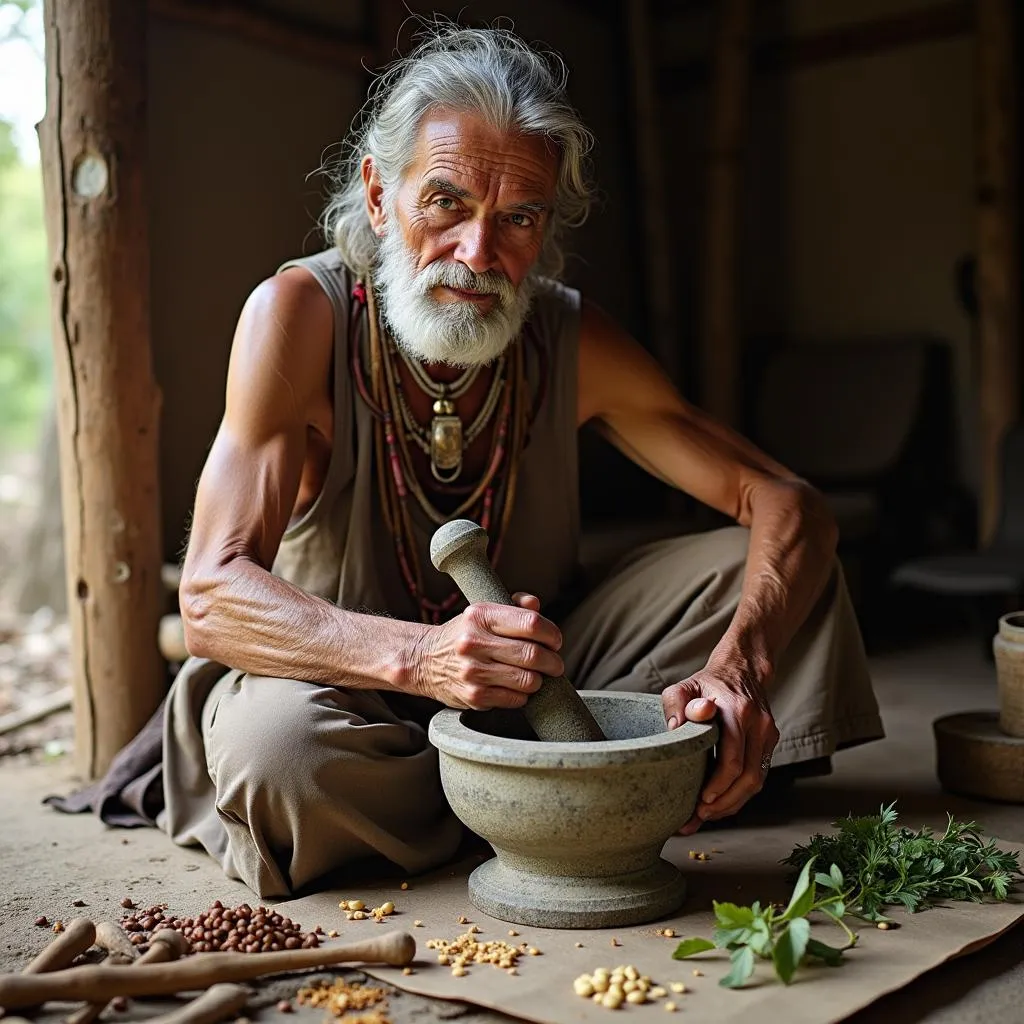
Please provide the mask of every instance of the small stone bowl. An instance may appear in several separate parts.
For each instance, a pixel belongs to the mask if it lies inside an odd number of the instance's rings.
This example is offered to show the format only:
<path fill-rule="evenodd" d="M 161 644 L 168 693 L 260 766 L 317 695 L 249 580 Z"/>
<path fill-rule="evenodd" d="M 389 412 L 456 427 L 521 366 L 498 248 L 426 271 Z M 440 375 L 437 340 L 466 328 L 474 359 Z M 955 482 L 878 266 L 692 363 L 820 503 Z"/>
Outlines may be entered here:
<path fill-rule="evenodd" d="M 582 691 L 581 695 L 607 736 L 607 741 L 568 743 L 528 740 L 524 719 L 517 712 L 443 710 L 430 721 L 429 739 L 440 751 L 440 774 L 445 795 L 460 821 L 491 844 L 497 856 L 474 869 L 469 881 L 469 898 L 477 908 L 497 919 L 537 927 L 580 928 L 622 926 L 652 921 L 675 912 L 685 899 L 685 880 L 677 868 L 660 857 L 663 845 L 692 815 L 705 774 L 709 752 L 718 737 L 717 725 L 689 723 L 667 732 L 660 695 Z"/>

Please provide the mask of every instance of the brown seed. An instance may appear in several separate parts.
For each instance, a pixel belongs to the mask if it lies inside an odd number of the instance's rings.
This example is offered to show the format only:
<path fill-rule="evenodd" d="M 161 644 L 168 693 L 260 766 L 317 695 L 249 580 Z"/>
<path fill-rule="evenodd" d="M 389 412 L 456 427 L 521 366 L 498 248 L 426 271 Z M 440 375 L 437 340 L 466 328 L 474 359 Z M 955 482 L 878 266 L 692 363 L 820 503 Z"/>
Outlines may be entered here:
<path fill-rule="evenodd" d="M 285 949 L 295 949 L 300 947 L 300 940 L 295 936 L 289 936 L 285 941 Z"/>
<path fill-rule="evenodd" d="M 223 909 L 223 903 L 219 900 L 215 900 L 212 906 L 215 909 Z"/>
<path fill-rule="evenodd" d="M 72 905 L 76 907 L 82 907 L 86 906 L 86 901 L 79 899 L 74 900 Z"/>
<path fill-rule="evenodd" d="M 49 923 L 48 919 L 44 916 L 39 916 L 35 921 L 35 925 L 39 927 L 48 927 Z"/>
<path fill-rule="evenodd" d="M 140 923 L 143 930 L 148 931 L 153 930 L 155 922 L 152 916 L 147 916 L 142 919 Z"/>
<path fill-rule="evenodd" d="M 131 898 L 126 896 L 120 901 L 120 905 L 124 908 L 131 909 L 135 907 L 135 905 Z"/>
<path fill-rule="evenodd" d="M 612 938 L 610 941 L 610 946 L 617 947 L 621 945 L 620 941 L 616 938 Z"/>
<path fill-rule="evenodd" d="M 282 1000 L 277 1003 L 277 1010 L 282 1013 L 289 1013 L 293 1012 L 292 1004 L 286 1000 Z"/>
<path fill-rule="evenodd" d="M 141 933 L 137 932 L 130 935 L 130 940 L 131 944 L 136 946 L 140 945 L 145 942 L 145 937 Z"/>
<path fill-rule="evenodd" d="M 116 1012 L 125 1012 L 128 1007 L 128 1000 L 123 996 L 117 996 L 112 999 L 110 1005 L 112 1010 Z"/>

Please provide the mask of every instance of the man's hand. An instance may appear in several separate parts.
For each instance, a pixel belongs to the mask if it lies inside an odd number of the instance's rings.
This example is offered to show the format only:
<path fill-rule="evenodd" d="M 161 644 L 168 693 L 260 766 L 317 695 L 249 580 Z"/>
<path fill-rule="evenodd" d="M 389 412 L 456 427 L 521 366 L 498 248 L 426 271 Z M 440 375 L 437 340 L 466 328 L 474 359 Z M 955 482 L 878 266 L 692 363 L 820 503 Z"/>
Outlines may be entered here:
<path fill-rule="evenodd" d="M 561 633 L 554 624 L 539 614 L 539 600 L 531 595 L 515 594 L 513 606 L 484 603 L 471 605 L 457 617 L 442 625 L 429 628 L 413 654 L 416 661 L 412 669 L 415 691 L 457 709 L 519 708 L 525 705 L 528 695 L 539 689 L 543 676 L 561 676 L 564 671 L 562 660 L 556 652 L 562 643 Z"/>
<path fill-rule="evenodd" d="M 670 730 L 687 721 L 706 722 L 719 715 L 720 735 L 716 770 L 705 786 L 694 814 L 681 831 L 684 836 L 696 832 L 704 821 L 719 819 L 734 814 L 762 788 L 766 772 L 761 766 L 770 759 L 779 738 L 779 732 L 769 709 L 763 687 L 749 672 L 714 667 L 710 665 L 689 678 L 665 689 L 662 694 L 664 711 Z"/>

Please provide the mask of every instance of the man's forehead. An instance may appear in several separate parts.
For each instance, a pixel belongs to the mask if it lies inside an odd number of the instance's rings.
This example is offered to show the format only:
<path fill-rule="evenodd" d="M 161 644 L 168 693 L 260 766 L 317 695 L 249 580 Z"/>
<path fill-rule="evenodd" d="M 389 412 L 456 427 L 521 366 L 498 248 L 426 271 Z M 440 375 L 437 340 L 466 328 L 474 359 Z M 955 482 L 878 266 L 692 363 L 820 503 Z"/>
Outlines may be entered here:
<path fill-rule="evenodd" d="M 426 188 L 439 179 L 448 181 L 471 194 L 481 191 L 489 191 L 499 182 L 504 189 L 518 193 L 529 192 L 537 197 L 548 198 L 553 194 L 558 170 L 557 150 L 543 137 L 495 129 L 476 114 L 457 112 L 437 112 L 426 117 L 420 127 L 411 175 L 417 187 Z"/>

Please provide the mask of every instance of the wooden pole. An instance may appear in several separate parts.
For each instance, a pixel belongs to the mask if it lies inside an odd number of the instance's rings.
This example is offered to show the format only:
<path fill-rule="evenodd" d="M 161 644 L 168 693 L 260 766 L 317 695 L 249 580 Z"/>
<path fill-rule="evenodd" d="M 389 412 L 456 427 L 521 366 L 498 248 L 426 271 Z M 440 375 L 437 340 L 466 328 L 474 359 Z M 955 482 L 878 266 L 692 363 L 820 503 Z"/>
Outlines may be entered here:
<path fill-rule="evenodd" d="M 993 537 L 1001 496 L 999 473 L 999 451 L 1004 432 L 1020 415 L 1020 322 L 1016 204 L 1017 115 L 1012 0 L 977 0 L 976 86 L 977 258 L 979 313 L 979 382 L 981 471 L 979 540 L 983 545 Z"/>
<path fill-rule="evenodd" d="M 704 228 L 703 291 L 701 334 L 702 406 L 726 424 L 737 425 L 739 411 L 741 356 L 738 310 L 737 254 L 743 146 L 746 133 L 750 66 L 751 0 L 721 0 L 712 71 L 711 118 L 707 171 L 706 211 Z"/>
<path fill-rule="evenodd" d="M 651 350 L 668 375 L 679 385 L 679 345 L 668 216 L 669 207 L 664 178 L 664 158 L 658 135 L 667 128 L 659 113 L 655 85 L 656 59 L 651 29 L 650 0 L 628 0 L 627 7 L 629 49 L 633 82 L 634 126 L 645 250 L 643 263 L 646 288 Z"/>
<path fill-rule="evenodd" d="M 156 644 L 161 595 L 161 540 L 158 471 L 159 392 L 154 380 L 149 339 L 149 263 L 145 185 L 147 146 L 145 111 L 146 7 L 134 0 L 44 0 L 48 109 L 39 127 L 52 284 L 52 318 L 59 429 L 66 572 L 73 645 L 72 681 L 77 765 L 87 779 L 103 774 L 114 755 L 148 719 L 165 693 L 163 670 Z"/>

